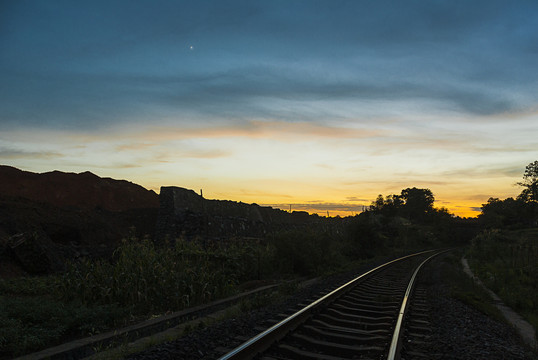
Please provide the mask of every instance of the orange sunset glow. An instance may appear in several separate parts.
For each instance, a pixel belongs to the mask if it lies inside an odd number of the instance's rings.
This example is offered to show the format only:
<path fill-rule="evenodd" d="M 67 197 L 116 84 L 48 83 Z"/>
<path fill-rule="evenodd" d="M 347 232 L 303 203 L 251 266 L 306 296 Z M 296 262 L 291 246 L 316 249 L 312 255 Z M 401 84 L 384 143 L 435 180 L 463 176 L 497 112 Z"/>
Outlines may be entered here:
<path fill-rule="evenodd" d="M 515 197 L 521 190 L 516 186 L 526 165 L 536 157 L 538 147 L 537 80 L 536 58 L 528 49 L 535 46 L 533 20 L 515 10 L 483 11 L 470 4 L 463 19 L 459 9 L 443 10 L 443 21 L 430 21 L 420 15 L 398 10 L 401 5 L 383 9 L 385 21 L 371 21 L 380 10 L 353 3 L 341 7 L 296 5 L 301 16 L 291 21 L 285 9 L 273 4 L 229 5 L 236 11 L 194 5 L 154 17 L 148 15 L 135 24 L 116 6 L 86 3 L 84 12 L 77 5 L 43 2 L 31 7 L 15 3 L 8 8 L 1 39 L 0 163 L 31 171 L 92 172 L 100 176 L 128 180 L 158 192 L 161 186 L 178 186 L 204 192 L 207 198 L 231 200 L 334 216 L 353 215 L 369 205 L 379 195 L 399 194 L 406 187 L 429 188 L 435 196 L 435 205 L 463 217 L 475 217 L 489 197 Z"/>

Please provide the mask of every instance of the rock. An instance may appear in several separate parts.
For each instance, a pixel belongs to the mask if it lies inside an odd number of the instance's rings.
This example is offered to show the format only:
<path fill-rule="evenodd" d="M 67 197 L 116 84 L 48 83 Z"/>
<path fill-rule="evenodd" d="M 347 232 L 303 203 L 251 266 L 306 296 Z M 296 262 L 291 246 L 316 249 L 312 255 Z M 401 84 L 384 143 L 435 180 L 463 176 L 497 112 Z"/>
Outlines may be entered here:
<path fill-rule="evenodd" d="M 343 230 L 343 221 L 338 218 L 322 218 L 316 215 L 310 215 L 306 212 L 296 211 L 292 213 L 282 210 L 269 207 L 226 200 L 207 200 L 192 190 L 179 187 L 161 187 L 159 198 L 160 206 L 155 239 L 160 243 L 183 237 L 188 239 L 198 237 L 223 240 L 233 238 L 263 238 L 269 233 L 286 230 L 309 228 L 324 231 L 328 229 L 338 232 Z"/>

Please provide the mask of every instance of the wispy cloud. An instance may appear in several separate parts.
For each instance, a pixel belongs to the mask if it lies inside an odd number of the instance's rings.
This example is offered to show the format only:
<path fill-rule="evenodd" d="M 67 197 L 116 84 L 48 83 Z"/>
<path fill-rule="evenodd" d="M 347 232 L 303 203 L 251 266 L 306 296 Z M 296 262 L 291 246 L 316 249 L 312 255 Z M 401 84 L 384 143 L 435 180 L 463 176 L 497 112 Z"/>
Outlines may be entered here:
<path fill-rule="evenodd" d="M 455 198 L 466 211 L 484 199 L 476 194 L 511 194 L 525 164 L 536 159 L 538 84 L 536 17 L 538 3 L 495 0 L 429 2 L 359 1 L 305 1 L 161 2 L 95 1 L 78 4 L 66 2 L 11 2 L 0 14 L 0 159 L 29 168 L 62 168 L 72 171 L 102 169 L 107 176 L 128 177 L 156 185 L 166 183 L 216 189 L 224 197 L 279 203 L 292 202 L 321 211 L 348 211 L 381 193 L 386 195 L 411 186 L 430 188 L 449 206 Z"/>
<path fill-rule="evenodd" d="M 313 138 L 356 139 L 381 137 L 386 135 L 382 130 L 363 128 L 344 127 L 328 123 L 273 121 L 250 120 L 244 123 L 234 122 L 212 126 L 188 125 L 164 126 L 137 126 L 122 135 L 126 141 L 130 140 L 134 143 L 121 145 L 120 149 L 150 148 L 163 141 L 170 141 L 186 139 L 244 138 L 270 138 L 284 140 L 295 140 L 303 138 Z"/>
<path fill-rule="evenodd" d="M 338 203 L 328 203 L 324 202 L 314 203 L 308 202 L 308 203 L 274 204 L 263 204 L 264 206 L 268 206 L 285 210 L 289 210 L 291 204 L 291 210 L 299 211 L 318 212 L 324 212 L 328 211 L 353 213 L 352 212 L 357 213 L 363 211 L 370 203 L 360 204 Z"/>
<path fill-rule="evenodd" d="M 370 199 L 358 198 L 354 196 L 349 196 L 351 197 L 346 197 L 346 199 L 345 200 L 349 202 L 368 202 L 372 200 Z"/>
<path fill-rule="evenodd" d="M 45 160 L 57 158 L 64 156 L 60 153 L 50 152 L 43 152 L 29 151 L 17 149 L 4 148 L 0 147 L 0 159 L 10 160 L 19 159 L 45 159 Z"/>
<path fill-rule="evenodd" d="M 478 178 L 507 177 L 516 177 L 523 174 L 524 166 L 527 164 L 517 164 L 519 165 L 500 167 L 495 165 L 491 166 L 484 165 L 475 167 L 469 168 L 452 169 L 448 171 L 444 171 L 441 175 L 448 178 L 458 178 L 473 177 Z"/>
<path fill-rule="evenodd" d="M 194 4 L 173 12 L 179 19 L 162 14 L 159 23 L 145 17 L 145 28 L 131 21 L 135 12 L 154 13 L 164 4 L 149 8 L 127 4 L 103 7 L 101 3 L 84 5 L 82 9 L 41 4 L 31 11 L 13 5 L 4 24 L 1 92 L 2 126 L 17 127 L 21 124 L 60 129 L 64 128 L 79 129 L 109 128 L 110 124 L 140 123 L 174 117 L 183 124 L 193 121 L 248 121 L 253 118 L 283 121 L 321 121 L 367 115 L 374 119 L 393 113 L 395 102 L 416 104 L 428 113 L 458 113 L 477 117 L 524 112 L 535 108 L 535 66 L 533 4 L 515 6 L 500 2 L 493 6 L 480 1 L 465 5 L 465 16 L 453 5 L 412 3 L 405 6 L 390 4 L 390 12 L 380 1 L 373 5 L 341 3 L 337 7 L 327 3 L 298 3 L 292 6 L 301 14 L 299 23 L 289 18 L 278 4 L 233 4 L 219 16 Z M 38 32 L 29 24 L 42 23 L 38 13 L 48 13 L 55 21 L 51 31 Z M 197 52 L 187 52 L 187 42 L 198 40 Z M 246 12 L 249 17 L 232 25 L 229 21 Z M 96 14 L 100 14 L 99 31 L 93 31 Z M 76 30 L 68 19 L 78 19 Z M 41 61 L 37 63 L 26 60 L 40 56 Z M 376 15 L 382 14 L 385 20 L 378 21 Z M 366 111 L 373 102 L 375 109 Z"/>

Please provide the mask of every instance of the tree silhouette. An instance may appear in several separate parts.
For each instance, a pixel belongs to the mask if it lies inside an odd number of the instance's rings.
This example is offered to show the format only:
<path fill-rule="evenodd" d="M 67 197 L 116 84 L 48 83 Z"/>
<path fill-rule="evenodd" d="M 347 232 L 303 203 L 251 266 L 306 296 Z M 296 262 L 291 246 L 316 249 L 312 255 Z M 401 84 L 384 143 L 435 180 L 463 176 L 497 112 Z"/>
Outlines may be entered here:
<path fill-rule="evenodd" d="M 516 184 L 525 187 L 521 193 L 518 197 L 518 199 L 526 201 L 538 201 L 538 161 L 535 161 L 527 165 L 523 177 L 523 181 Z"/>
<path fill-rule="evenodd" d="M 400 199 L 402 199 L 404 203 L 404 207 L 406 215 L 411 219 L 424 219 L 428 214 L 432 212 L 435 199 L 433 193 L 428 189 L 419 189 L 415 187 L 411 188 L 408 188 L 401 191 Z"/>
<path fill-rule="evenodd" d="M 422 221 L 427 220 L 429 216 L 435 212 L 433 205 L 435 200 L 432 192 L 428 189 L 421 189 L 415 187 L 402 190 L 400 195 L 389 195 L 385 198 L 380 194 L 371 205 L 369 210 L 385 216 L 400 216 L 412 220 Z"/>

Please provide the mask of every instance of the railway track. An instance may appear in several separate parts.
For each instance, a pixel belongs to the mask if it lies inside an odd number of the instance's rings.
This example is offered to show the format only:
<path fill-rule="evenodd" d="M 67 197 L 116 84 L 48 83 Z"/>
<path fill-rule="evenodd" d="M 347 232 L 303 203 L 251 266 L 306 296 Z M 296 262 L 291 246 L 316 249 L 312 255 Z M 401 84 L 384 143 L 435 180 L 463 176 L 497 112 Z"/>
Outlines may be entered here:
<path fill-rule="evenodd" d="M 389 262 L 367 272 L 335 290 L 314 301 L 221 357 L 220 360 L 237 359 L 261 359 L 265 360 L 278 359 L 387 359 L 391 360 L 399 358 L 404 326 L 416 277 L 421 267 L 431 258 L 442 252 L 436 251 L 429 251 L 411 255 Z M 415 311 L 421 305 L 414 305 Z"/>

